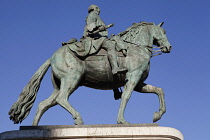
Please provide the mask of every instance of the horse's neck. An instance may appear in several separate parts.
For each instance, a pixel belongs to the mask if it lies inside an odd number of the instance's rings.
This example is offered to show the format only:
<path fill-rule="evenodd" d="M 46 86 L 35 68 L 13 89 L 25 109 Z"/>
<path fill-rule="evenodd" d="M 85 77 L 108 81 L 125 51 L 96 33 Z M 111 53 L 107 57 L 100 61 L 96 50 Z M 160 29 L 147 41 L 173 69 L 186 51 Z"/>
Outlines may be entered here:
<path fill-rule="evenodd" d="M 153 44 L 153 36 L 151 30 L 152 26 L 151 28 L 151 25 L 147 25 L 145 26 L 141 26 L 137 29 L 134 29 L 137 31 L 131 31 L 131 33 L 127 35 L 130 37 L 126 37 L 126 41 L 137 44 L 144 46 L 152 46 Z"/>
<path fill-rule="evenodd" d="M 140 30 L 138 36 L 137 34 L 138 37 L 136 41 L 137 43 L 139 40 L 139 44 L 143 46 L 152 46 L 153 44 L 153 37 L 152 36 L 150 27 L 148 25 L 146 26 L 142 26 Z"/>

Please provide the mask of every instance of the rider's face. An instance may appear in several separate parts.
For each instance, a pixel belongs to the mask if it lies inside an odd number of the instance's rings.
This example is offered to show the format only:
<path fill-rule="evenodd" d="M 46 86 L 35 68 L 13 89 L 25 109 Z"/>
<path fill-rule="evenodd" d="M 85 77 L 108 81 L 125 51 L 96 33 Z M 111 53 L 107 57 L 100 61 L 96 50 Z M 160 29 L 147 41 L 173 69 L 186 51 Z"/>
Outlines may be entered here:
<path fill-rule="evenodd" d="M 100 14 L 100 8 L 96 6 L 94 9 L 94 11 L 98 12 L 96 13 L 99 14 Z"/>

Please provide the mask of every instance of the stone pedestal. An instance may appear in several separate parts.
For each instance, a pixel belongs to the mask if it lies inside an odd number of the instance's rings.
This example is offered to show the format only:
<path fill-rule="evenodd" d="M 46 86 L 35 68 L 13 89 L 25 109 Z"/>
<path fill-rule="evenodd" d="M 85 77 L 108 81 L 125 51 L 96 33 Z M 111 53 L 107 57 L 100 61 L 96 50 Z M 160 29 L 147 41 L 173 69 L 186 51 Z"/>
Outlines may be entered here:
<path fill-rule="evenodd" d="M 76 126 L 72 125 L 60 126 L 24 126 L 20 127 L 20 129 L 21 130 L 4 132 L 0 134 L 0 140 L 184 140 L 182 133 L 176 129 L 168 127 L 165 127 L 157 126 L 157 124 L 138 124 L 122 125 L 116 124 L 118 125 L 86 125 Z"/>

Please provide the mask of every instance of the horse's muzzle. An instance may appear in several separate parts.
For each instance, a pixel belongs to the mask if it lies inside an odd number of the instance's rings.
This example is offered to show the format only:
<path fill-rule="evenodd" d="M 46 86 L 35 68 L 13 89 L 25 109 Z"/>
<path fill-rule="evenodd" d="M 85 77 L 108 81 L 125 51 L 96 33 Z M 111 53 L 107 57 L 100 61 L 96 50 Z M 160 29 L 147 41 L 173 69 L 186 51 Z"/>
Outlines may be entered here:
<path fill-rule="evenodd" d="M 170 53 L 170 52 L 172 48 L 172 46 L 167 47 L 165 46 L 161 48 L 161 51 L 164 53 Z"/>

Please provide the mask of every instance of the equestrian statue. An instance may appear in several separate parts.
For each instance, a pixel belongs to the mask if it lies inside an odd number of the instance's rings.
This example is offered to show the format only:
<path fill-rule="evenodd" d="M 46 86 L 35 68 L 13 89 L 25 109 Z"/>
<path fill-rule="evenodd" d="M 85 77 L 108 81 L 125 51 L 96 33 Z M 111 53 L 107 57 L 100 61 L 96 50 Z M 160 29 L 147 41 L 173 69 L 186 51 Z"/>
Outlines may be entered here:
<path fill-rule="evenodd" d="M 77 39 L 71 39 L 67 42 L 63 42 L 61 47 L 36 71 L 29 82 L 24 88 L 17 101 L 12 106 L 9 112 L 10 118 L 16 124 L 21 123 L 28 115 L 34 103 L 42 80 L 49 67 L 51 66 L 52 72 L 52 81 L 54 90 L 51 96 L 39 104 L 32 126 L 37 126 L 42 116 L 49 108 L 59 104 L 71 114 L 74 120 L 75 125 L 83 125 L 83 120 L 79 113 L 72 107 L 68 101 L 69 96 L 79 87 L 82 86 L 103 90 L 114 90 L 115 99 L 121 99 L 117 120 L 117 124 L 128 124 L 124 117 L 124 114 L 127 103 L 131 96 L 133 90 L 142 93 L 154 93 L 158 95 L 160 105 L 158 111 L 154 113 L 153 122 L 158 121 L 166 111 L 164 95 L 163 89 L 144 83 L 148 76 L 150 68 L 150 61 L 151 57 L 164 53 L 170 53 L 172 47 L 168 41 L 165 30 L 162 28 L 163 22 L 158 25 L 146 22 L 134 23 L 124 31 L 116 35 L 112 35 L 109 39 L 107 29 L 113 26 L 115 24 L 106 25 L 99 16 L 100 8 L 95 5 L 91 5 L 88 9 L 88 15 L 86 19 L 86 24 L 82 38 L 78 42 Z M 124 87 L 122 94 L 117 88 Z"/>

